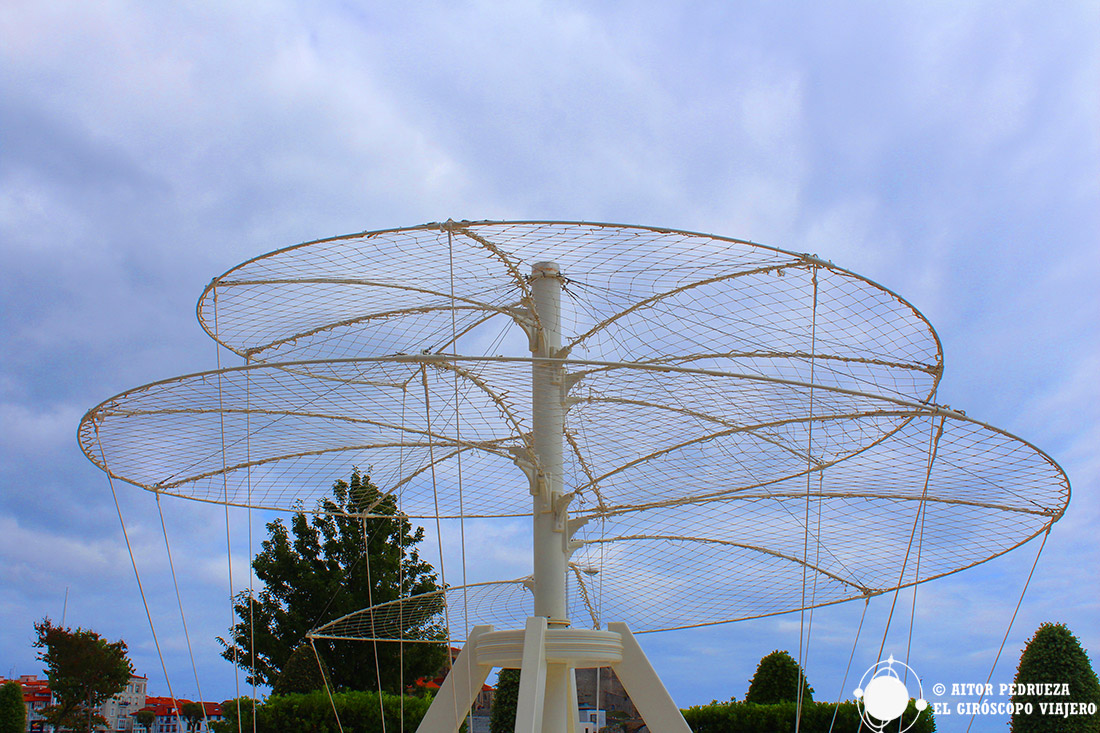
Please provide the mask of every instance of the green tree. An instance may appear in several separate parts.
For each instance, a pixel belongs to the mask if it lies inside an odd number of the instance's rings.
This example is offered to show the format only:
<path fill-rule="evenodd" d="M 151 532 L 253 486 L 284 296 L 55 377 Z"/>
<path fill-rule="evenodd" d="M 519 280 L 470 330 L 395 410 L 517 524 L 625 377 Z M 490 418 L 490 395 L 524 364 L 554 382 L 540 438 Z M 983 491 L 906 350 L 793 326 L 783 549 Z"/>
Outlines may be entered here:
<path fill-rule="evenodd" d="M 180 715 L 186 723 L 188 733 L 193 733 L 199 730 L 205 717 L 205 712 L 201 704 L 197 702 L 184 702 L 180 708 Z"/>
<path fill-rule="evenodd" d="M 246 696 L 235 698 L 221 702 L 223 720 L 211 722 L 211 729 L 217 733 L 240 733 L 240 731 L 252 731 L 255 713 L 261 706 L 259 701 Z"/>
<path fill-rule="evenodd" d="M 762 658 L 750 683 L 745 699 L 746 703 L 768 704 L 797 701 L 797 695 L 801 684 L 803 691 L 803 703 L 812 702 L 813 689 L 809 685 L 801 668 L 788 652 L 776 650 Z"/>
<path fill-rule="evenodd" d="M 151 710 L 147 709 L 143 709 L 138 711 L 135 715 L 136 722 L 149 733 L 156 718 L 155 713 Z"/>
<path fill-rule="evenodd" d="M 0 733 L 23 733 L 26 728 L 26 710 L 23 698 L 22 688 L 19 682 L 9 681 L 0 686 Z"/>
<path fill-rule="evenodd" d="M 1022 712 L 1012 714 L 1011 729 L 1012 733 L 1059 733 L 1094 732 L 1100 729 L 1100 684 L 1085 651 L 1076 637 L 1064 624 L 1042 623 L 1028 643 L 1022 653 L 1014 681 L 1018 690 L 1024 689 L 1026 694 L 1014 694 L 1011 701 L 1016 704 L 1031 704 L 1031 713 Z M 1060 703 L 1095 704 L 1098 713 L 1066 716 L 1043 711 L 1042 705 L 1054 705 Z M 1019 685 L 1053 683 L 1053 688 L 1034 690 L 1034 694 Z M 1059 685 L 1068 685 L 1068 695 L 1060 694 Z"/>
<path fill-rule="evenodd" d="M 123 690 L 133 674 L 133 668 L 127 657 L 127 646 L 124 641 L 108 642 L 95 632 L 79 628 L 75 630 L 52 625 L 48 617 L 34 625 L 37 636 L 34 646 L 43 650 L 37 656 L 47 667 L 45 671 L 52 692 L 57 704 L 45 708 L 42 712 L 47 721 L 56 728 L 91 731 L 94 726 L 107 723 L 95 710 L 105 701 Z"/>
<path fill-rule="evenodd" d="M 490 733 L 512 733 L 515 727 L 520 679 L 520 670 L 504 668 L 499 671 L 490 716 Z"/>
<path fill-rule="evenodd" d="M 315 655 L 309 644 L 304 643 L 297 646 L 272 685 L 272 695 L 282 695 L 294 693 L 308 693 L 325 687 L 326 681 L 331 675 L 324 667 L 323 661 L 318 666 L 318 655 Z"/>
<path fill-rule="evenodd" d="M 265 585 L 254 598 L 248 590 L 236 596 L 234 607 L 239 620 L 230 630 L 232 644 L 219 636 L 223 657 L 248 671 L 247 681 L 272 687 L 296 648 L 312 628 L 371 605 L 440 590 L 433 567 L 421 558 L 415 546 L 424 539 L 424 528 L 413 529 L 407 518 L 398 512 L 394 498 L 384 495 L 356 469 L 348 482 L 336 481 L 332 498 L 319 502 L 311 519 L 302 511 L 292 516 L 289 531 L 280 518 L 266 525 L 269 535 L 252 564 L 257 578 Z M 340 689 L 378 690 L 394 692 L 418 677 L 437 675 L 446 657 L 445 644 L 410 644 L 317 640 L 318 651 L 329 666 L 332 684 Z M 446 639 L 442 623 L 443 597 L 435 596 L 421 613 L 405 615 L 402 639 Z"/>

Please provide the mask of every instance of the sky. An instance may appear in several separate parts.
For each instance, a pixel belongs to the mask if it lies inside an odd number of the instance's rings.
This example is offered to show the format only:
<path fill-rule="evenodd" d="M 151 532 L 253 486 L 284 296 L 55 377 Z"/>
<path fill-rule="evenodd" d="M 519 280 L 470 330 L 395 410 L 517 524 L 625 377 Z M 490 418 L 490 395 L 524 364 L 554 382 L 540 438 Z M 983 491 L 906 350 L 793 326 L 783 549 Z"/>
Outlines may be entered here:
<path fill-rule="evenodd" d="M 383 4 L 359 2 L 10 2 L 0 16 L 0 675 L 42 673 L 33 648 L 33 623 L 46 616 L 125 640 L 152 693 L 198 698 L 165 548 L 169 538 L 203 698 L 220 701 L 235 694 L 234 673 L 213 640 L 230 625 L 224 515 L 215 507 L 166 497 L 164 532 L 153 496 L 122 483 L 116 489 L 167 670 L 161 668 L 106 477 L 82 455 L 74 436 L 82 414 L 107 397 L 157 379 L 216 367 L 220 355 L 193 317 L 205 283 L 243 260 L 290 244 L 350 232 L 460 219 L 559 219 L 622 222 L 710 232 L 818 255 L 900 293 L 930 320 L 943 342 L 946 368 L 937 399 L 1040 446 L 1066 469 L 1073 493 L 1069 509 L 1050 534 L 991 680 L 1010 683 L 1022 646 L 1042 621 L 1065 621 L 1100 665 L 1100 540 L 1100 296 L 1100 2 L 839 3 L 687 2 L 620 4 L 534 1 Z M 910 662 L 925 683 L 985 682 L 1039 548 L 1033 542 L 987 564 L 919 587 L 913 620 Z M 797 614 L 641 638 L 675 700 L 682 706 L 743 696 L 757 660 L 774 649 L 798 649 Z M 851 650 L 863 606 L 849 603 L 815 613 L 806 671 L 821 700 L 851 695 L 845 665 L 857 676 L 878 659 L 889 600 L 871 602 L 858 646 Z M 234 584 L 247 584 L 247 518 L 232 514 Z M 890 626 L 889 648 L 905 647 L 909 612 Z M 1002 730 L 1004 717 L 978 716 L 972 730 Z M 965 730 L 969 717 L 940 718 L 940 730 Z M 257 544 L 265 517 L 252 517 Z"/>

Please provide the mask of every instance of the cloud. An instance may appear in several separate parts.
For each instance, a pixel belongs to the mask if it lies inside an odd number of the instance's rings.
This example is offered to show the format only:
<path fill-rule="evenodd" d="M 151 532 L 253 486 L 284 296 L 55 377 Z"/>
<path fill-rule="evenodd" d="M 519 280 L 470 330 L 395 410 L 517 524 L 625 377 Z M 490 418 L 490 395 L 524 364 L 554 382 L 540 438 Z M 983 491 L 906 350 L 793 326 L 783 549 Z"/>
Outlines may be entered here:
<path fill-rule="evenodd" d="M 28 452 L 40 452 L 53 451 L 72 440 L 74 432 L 74 426 L 82 413 L 81 408 L 71 405 L 55 405 L 40 410 L 26 405 L 3 402 L 0 405 L 0 431 L 6 436 L 5 450 Z"/>
<path fill-rule="evenodd" d="M 4 585 L 38 600 L 59 595 L 59 589 L 76 581 L 88 588 L 92 583 L 117 587 L 118 569 L 127 567 L 130 561 L 124 546 L 109 540 L 93 540 L 24 527 L 13 517 L 3 515 L 0 519 L 0 553 L 6 559 L 1 571 Z M 143 540 L 136 550 L 139 555 L 150 550 L 148 542 Z"/>

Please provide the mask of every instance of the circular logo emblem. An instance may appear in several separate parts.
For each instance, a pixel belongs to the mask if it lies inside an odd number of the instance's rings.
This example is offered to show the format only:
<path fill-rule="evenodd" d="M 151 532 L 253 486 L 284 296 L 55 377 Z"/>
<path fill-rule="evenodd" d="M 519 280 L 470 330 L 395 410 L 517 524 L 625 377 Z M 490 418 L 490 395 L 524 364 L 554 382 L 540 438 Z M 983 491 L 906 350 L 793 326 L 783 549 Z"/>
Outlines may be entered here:
<path fill-rule="evenodd" d="M 903 720 L 899 729 L 899 733 L 906 731 L 914 724 L 928 704 L 923 698 L 923 688 L 914 670 L 906 664 L 896 660 L 891 655 L 887 661 L 880 661 L 870 667 L 864 674 L 854 692 L 862 720 L 868 728 L 879 733 L 890 723 L 901 718 L 907 709 L 911 696 L 895 665 L 911 673 L 920 693 L 915 702 L 916 714 L 907 722 Z"/>

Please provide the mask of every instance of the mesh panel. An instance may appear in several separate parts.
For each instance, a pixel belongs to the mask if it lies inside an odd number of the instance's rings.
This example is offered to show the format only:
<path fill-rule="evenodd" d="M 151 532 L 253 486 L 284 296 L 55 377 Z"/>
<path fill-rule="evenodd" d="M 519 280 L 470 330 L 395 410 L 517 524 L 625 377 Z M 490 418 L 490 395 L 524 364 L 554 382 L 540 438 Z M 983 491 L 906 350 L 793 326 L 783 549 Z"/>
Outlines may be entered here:
<path fill-rule="evenodd" d="M 89 411 L 80 425 L 79 440 L 90 458 L 113 475 L 152 491 L 211 502 L 280 510 L 310 509 L 357 466 L 411 518 L 516 517 L 532 513 L 528 473 L 538 468 L 531 441 L 531 335 L 539 328 L 526 275 L 534 262 L 555 259 L 566 278 L 562 302 L 563 350 L 558 360 L 564 405 L 565 491 L 573 495 L 572 516 L 582 522 L 568 576 L 568 608 L 575 626 L 622 619 L 641 632 L 757 617 L 872 595 L 951 573 L 1004 553 L 1049 527 L 1068 505 L 1069 483 L 1054 461 L 1024 441 L 929 402 L 941 373 L 939 342 L 929 324 L 907 302 L 877 285 L 816 258 L 736 240 L 672 231 L 599 224 L 452 222 L 317 241 L 258 257 L 215 279 L 199 301 L 199 321 L 219 342 L 250 359 L 250 365 L 171 379 L 127 392 Z M 531 613 L 531 593 L 521 579 L 452 588 L 367 609 L 317 628 L 317 638 L 397 639 L 443 635 L 441 608 L 453 618 L 516 627 Z"/>

